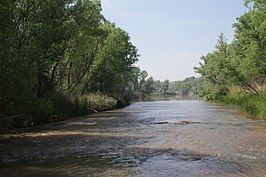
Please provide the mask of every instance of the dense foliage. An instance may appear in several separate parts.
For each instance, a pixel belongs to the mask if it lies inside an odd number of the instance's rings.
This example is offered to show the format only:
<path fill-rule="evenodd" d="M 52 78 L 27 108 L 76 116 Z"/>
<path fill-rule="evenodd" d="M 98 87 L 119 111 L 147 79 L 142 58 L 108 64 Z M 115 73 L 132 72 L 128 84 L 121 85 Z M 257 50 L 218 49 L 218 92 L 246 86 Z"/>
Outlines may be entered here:
<path fill-rule="evenodd" d="M 223 34 L 220 34 L 215 50 L 202 57 L 203 62 L 199 66 L 195 68 L 197 72 L 201 74 L 205 80 L 206 84 L 204 92 L 204 96 L 208 99 L 213 100 L 223 100 L 227 97 L 231 103 L 240 105 L 245 110 L 253 115 L 258 115 L 262 117 L 266 117 L 266 109 L 259 109 L 263 112 L 255 111 L 256 103 L 260 107 L 266 107 L 266 99 L 265 95 L 266 83 L 266 1 L 262 0 L 249 0 L 244 3 L 249 10 L 242 15 L 241 17 L 237 18 L 237 22 L 233 26 L 235 29 L 235 37 L 232 43 L 228 44 Z M 238 96 L 233 96 L 234 94 L 238 94 Z M 260 112 L 255 114 L 251 112 Z"/>
<path fill-rule="evenodd" d="M 197 78 L 193 76 L 191 77 L 185 78 L 184 80 L 180 81 L 175 81 L 171 82 L 168 80 L 160 81 L 158 80 L 153 82 L 152 87 L 153 85 L 153 90 L 152 95 L 157 96 L 176 96 L 174 95 L 181 96 L 197 96 L 201 93 L 203 89 L 204 81 L 202 78 Z"/>
<path fill-rule="evenodd" d="M 49 122 L 49 116 L 55 115 L 64 117 L 87 113 L 87 107 L 86 94 L 93 92 L 100 92 L 116 99 L 119 104 L 126 104 L 134 93 L 134 84 L 133 84 L 135 68 L 133 65 L 138 59 L 137 49 L 130 41 L 129 35 L 122 29 L 117 27 L 105 19 L 101 13 L 101 2 L 94 0 L 1 0 L 0 13 L 0 24 L 1 28 L 0 35 L 0 115 L 1 119 L 15 115 L 24 115 L 33 119 L 33 124 Z"/>

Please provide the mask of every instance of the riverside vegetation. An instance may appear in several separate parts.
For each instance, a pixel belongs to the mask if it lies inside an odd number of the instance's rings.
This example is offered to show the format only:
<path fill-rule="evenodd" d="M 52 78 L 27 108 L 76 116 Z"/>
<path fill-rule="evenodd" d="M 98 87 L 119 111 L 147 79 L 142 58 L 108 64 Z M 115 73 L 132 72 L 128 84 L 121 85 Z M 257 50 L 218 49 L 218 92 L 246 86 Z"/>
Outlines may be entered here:
<path fill-rule="evenodd" d="M 136 48 L 130 41 L 130 37 L 127 32 L 107 20 L 101 13 L 101 2 L 96 0 L 2 0 L 0 8 L 0 24 L 1 28 L 0 37 L 0 76 L 0 129 L 9 129 L 46 123 L 64 119 L 67 117 L 83 115 L 93 110 L 98 110 L 109 109 L 115 105 L 119 107 L 127 105 L 131 99 L 136 95 L 136 90 L 146 90 L 137 86 L 144 83 L 147 76 L 140 78 L 145 72 L 134 66 L 137 61 L 139 55 Z M 104 105 L 99 105 L 100 101 Z M 96 93 L 94 97 L 92 93 Z"/>
<path fill-rule="evenodd" d="M 147 97 L 154 95 L 199 95 L 209 100 L 217 100 L 227 104 L 239 105 L 245 111 L 256 117 L 266 117 L 266 39 L 266 2 L 261 0 L 246 0 L 245 5 L 249 10 L 236 20 L 238 21 L 233 25 L 235 29 L 235 37 L 232 43 L 228 44 L 223 34 L 220 35 L 215 50 L 202 57 L 203 62 L 195 70 L 202 76 L 201 78 L 189 77 L 182 81 L 154 81 L 153 77 L 148 77 L 148 73 L 135 66 L 139 56 L 137 48 L 131 43 L 129 34 L 106 19 L 101 12 L 101 2 L 97 0 L 36 0 L 32 1 L 20 0 L 2 0 L 0 8 L 0 24 L 1 28 L 0 35 L 0 74 L 0 129 L 11 129 L 62 120 L 68 117 L 83 115 L 93 112 L 129 105 L 130 100 Z"/>
<path fill-rule="evenodd" d="M 235 36 L 232 43 L 228 44 L 223 34 L 220 35 L 214 51 L 211 52 L 201 58 L 203 61 L 199 67 L 195 67 L 195 69 L 204 79 L 204 89 L 202 93 L 202 96 L 209 100 L 216 100 L 228 104 L 237 105 L 244 111 L 255 117 L 266 118 L 266 0 L 246 0 L 245 5 L 249 10 L 237 19 L 237 22 L 233 24 L 235 31 Z"/>

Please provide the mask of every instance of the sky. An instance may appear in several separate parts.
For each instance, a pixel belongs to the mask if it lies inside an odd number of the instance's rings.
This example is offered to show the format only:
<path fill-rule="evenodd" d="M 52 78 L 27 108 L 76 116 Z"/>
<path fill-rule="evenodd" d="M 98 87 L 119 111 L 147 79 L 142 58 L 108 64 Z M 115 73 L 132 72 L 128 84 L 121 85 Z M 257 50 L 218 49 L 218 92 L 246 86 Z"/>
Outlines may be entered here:
<path fill-rule="evenodd" d="M 103 15 L 109 20 L 129 33 L 132 43 L 138 48 L 140 56 L 137 64 L 142 70 L 146 70 L 155 80 L 162 80 L 169 79 L 170 81 L 181 80 L 191 76 L 198 76 L 194 71 L 193 67 L 198 65 L 201 56 L 205 55 L 209 52 L 213 51 L 219 35 L 223 32 L 229 42 L 233 40 L 234 30 L 231 25 L 236 22 L 236 18 L 240 16 L 247 10 L 243 4 L 243 0 L 102 0 Z"/>

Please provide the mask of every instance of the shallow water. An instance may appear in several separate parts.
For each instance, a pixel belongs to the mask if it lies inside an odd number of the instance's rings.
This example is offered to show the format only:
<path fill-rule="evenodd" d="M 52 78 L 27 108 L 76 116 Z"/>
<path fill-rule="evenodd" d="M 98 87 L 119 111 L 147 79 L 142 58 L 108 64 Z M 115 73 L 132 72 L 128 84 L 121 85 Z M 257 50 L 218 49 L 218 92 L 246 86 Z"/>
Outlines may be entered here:
<path fill-rule="evenodd" d="M 0 136 L 0 174 L 4 176 L 36 176 L 40 177 L 46 176 L 146 176 L 154 177 L 158 176 L 203 177 L 234 177 L 238 176 L 249 177 L 261 177 L 266 176 L 266 122 L 262 120 L 255 120 L 249 119 L 232 108 L 198 100 L 178 101 L 137 102 L 123 109 L 99 113 L 79 118 L 74 118 L 63 122 L 35 127 L 26 130 L 28 133 Z M 175 124 L 176 121 L 187 120 L 196 122 L 191 124 Z M 165 121 L 169 124 L 156 124 Z"/>

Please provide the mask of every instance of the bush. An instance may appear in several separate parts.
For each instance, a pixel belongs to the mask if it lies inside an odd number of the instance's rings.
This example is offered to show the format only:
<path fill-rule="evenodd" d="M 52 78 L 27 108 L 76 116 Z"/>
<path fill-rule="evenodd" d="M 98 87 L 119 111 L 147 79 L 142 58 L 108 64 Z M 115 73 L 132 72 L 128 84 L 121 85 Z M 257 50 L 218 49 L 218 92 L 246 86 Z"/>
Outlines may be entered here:
<path fill-rule="evenodd" d="M 108 110 L 114 108 L 117 104 L 117 100 L 111 97 L 109 97 L 100 93 L 93 93 L 95 94 L 90 94 L 86 96 L 87 102 L 89 107 L 89 111 L 91 112 L 96 111 L 101 111 Z"/>

